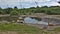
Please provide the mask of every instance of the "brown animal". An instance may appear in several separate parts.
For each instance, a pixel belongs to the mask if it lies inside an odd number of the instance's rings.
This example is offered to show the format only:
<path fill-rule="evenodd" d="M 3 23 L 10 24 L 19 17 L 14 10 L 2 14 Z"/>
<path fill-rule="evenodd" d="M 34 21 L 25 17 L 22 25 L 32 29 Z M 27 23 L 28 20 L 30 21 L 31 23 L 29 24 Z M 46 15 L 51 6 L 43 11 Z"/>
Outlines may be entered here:
<path fill-rule="evenodd" d="M 54 24 L 50 23 L 49 22 L 48 26 L 54 26 Z"/>

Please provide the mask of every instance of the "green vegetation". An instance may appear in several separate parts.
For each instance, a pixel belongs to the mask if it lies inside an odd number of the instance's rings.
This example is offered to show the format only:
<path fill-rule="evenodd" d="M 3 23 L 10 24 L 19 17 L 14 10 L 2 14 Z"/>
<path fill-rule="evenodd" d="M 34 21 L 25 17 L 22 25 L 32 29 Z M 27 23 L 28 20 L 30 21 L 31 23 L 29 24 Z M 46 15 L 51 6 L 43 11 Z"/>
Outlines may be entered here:
<path fill-rule="evenodd" d="M 37 13 L 43 13 L 51 15 L 60 15 L 60 6 L 52 6 L 50 7 L 45 6 L 41 7 L 33 7 L 27 8 L 19 9 L 16 7 L 12 8 L 8 8 L 10 7 L 4 9 L 0 8 L 0 14 L 4 14 L 17 15 L 23 15 L 30 14 L 34 13 L 32 14 Z"/>
<path fill-rule="evenodd" d="M 55 28 L 55 31 L 60 31 L 60 27 L 56 27 L 58 28 Z"/>
<path fill-rule="evenodd" d="M 37 28 L 38 27 L 29 26 L 25 24 L 0 24 L 0 31 L 15 31 L 21 34 L 27 33 L 28 34 L 37 34 L 38 32 L 38 34 L 42 32 L 41 29 Z"/>
<path fill-rule="evenodd" d="M 34 26 L 32 26 L 25 24 L 19 24 L 15 23 L 17 24 L 9 23 L 11 24 L 0 24 L 0 32 L 8 32 L 6 31 L 17 32 L 19 34 L 44 34 L 42 33 L 47 34 L 55 34 L 60 33 L 60 27 L 55 28 L 53 31 L 44 30 L 43 28 L 43 30 Z"/>

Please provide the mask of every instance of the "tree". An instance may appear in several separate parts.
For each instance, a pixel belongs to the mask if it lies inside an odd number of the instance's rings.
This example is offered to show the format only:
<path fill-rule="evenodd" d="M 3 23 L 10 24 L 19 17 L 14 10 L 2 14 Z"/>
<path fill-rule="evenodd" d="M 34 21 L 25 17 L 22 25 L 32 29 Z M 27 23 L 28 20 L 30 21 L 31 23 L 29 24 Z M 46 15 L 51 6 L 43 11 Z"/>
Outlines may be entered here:
<path fill-rule="evenodd" d="M 0 6 L 0 14 L 2 14 L 2 8 Z"/>
<path fill-rule="evenodd" d="M 40 8 L 38 5 L 37 8 Z"/>
<path fill-rule="evenodd" d="M 46 11 L 46 14 L 51 15 L 52 15 L 52 12 L 50 11 Z"/>
<path fill-rule="evenodd" d="M 30 9 L 35 9 L 35 7 L 30 7 Z"/>
<path fill-rule="evenodd" d="M 10 13 L 13 9 L 8 7 L 6 10 L 7 14 L 11 14 Z"/>
<path fill-rule="evenodd" d="M 19 13 L 15 10 L 14 10 L 9 14 L 12 15 L 18 15 Z"/>
<path fill-rule="evenodd" d="M 42 6 L 42 8 L 49 8 L 46 6 Z"/>
<path fill-rule="evenodd" d="M 17 10 L 18 9 L 15 5 L 14 9 Z"/>
<path fill-rule="evenodd" d="M 3 9 L 2 14 L 10 14 L 10 13 L 13 9 L 8 7 L 8 8 Z"/>

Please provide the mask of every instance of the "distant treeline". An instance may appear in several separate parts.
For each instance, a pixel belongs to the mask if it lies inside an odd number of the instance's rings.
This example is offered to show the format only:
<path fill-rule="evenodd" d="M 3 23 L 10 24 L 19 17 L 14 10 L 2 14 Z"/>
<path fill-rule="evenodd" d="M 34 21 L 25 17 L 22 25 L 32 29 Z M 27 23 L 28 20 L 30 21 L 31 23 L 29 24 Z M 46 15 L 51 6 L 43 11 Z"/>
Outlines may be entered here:
<path fill-rule="evenodd" d="M 19 9 L 15 6 L 14 8 L 10 8 L 10 7 L 3 9 L 0 7 L 0 14 L 4 14 L 17 15 L 24 15 L 29 14 L 40 13 L 44 13 L 50 15 L 60 15 L 60 6 L 53 6 L 49 7 L 45 6 L 41 7 L 37 6 L 38 7 L 33 7 L 27 8 Z"/>

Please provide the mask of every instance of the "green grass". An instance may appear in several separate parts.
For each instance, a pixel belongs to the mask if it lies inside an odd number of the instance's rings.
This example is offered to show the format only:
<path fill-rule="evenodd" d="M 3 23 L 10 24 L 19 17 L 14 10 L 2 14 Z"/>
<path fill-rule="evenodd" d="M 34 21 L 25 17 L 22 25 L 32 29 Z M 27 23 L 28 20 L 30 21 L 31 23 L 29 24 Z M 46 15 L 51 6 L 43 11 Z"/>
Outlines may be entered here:
<path fill-rule="evenodd" d="M 60 27 L 58 27 L 53 30 L 55 31 L 60 31 Z"/>
<path fill-rule="evenodd" d="M 29 34 L 38 34 L 36 33 L 40 34 L 42 31 L 42 30 L 36 27 L 25 25 L 27 24 L 0 24 L 0 31 L 15 31 L 22 34 L 26 33 Z"/>
<path fill-rule="evenodd" d="M 47 34 L 53 34 L 59 32 L 60 32 L 60 27 L 56 28 L 52 31 L 50 31 L 46 30 L 46 31 L 39 28 L 33 26 L 29 26 L 25 24 L 15 24 L 9 23 L 11 24 L 0 24 L 0 32 L 2 32 L 6 31 L 4 32 L 9 31 L 14 31 L 19 33 L 17 34 L 44 34 L 42 33 Z"/>

